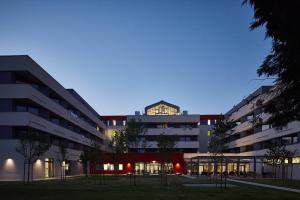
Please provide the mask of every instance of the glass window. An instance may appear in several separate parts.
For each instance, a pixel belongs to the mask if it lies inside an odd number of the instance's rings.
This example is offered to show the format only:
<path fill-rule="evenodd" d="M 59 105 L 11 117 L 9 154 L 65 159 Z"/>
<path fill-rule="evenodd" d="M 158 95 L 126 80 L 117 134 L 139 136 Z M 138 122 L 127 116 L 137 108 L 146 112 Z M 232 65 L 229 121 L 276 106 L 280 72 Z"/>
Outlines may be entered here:
<path fill-rule="evenodd" d="M 211 120 L 209 118 L 207 121 L 207 125 L 211 125 Z"/>
<path fill-rule="evenodd" d="M 208 131 L 208 136 L 211 136 L 211 130 Z"/>
<path fill-rule="evenodd" d="M 114 169 L 114 165 L 112 164 L 108 164 L 110 163 L 102 165 L 104 166 L 104 170 L 107 171 L 113 171 Z"/>
<path fill-rule="evenodd" d="M 293 158 L 292 159 L 292 163 L 295 164 L 299 164 L 300 162 L 300 157 L 295 157 Z"/>
<path fill-rule="evenodd" d="M 28 107 L 28 112 L 32 113 L 33 114 L 38 115 L 39 113 L 39 112 L 38 108 L 34 107 Z"/>
<path fill-rule="evenodd" d="M 113 120 L 112 122 L 113 126 L 116 126 L 116 120 Z"/>
<path fill-rule="evenodd" d="M 293 139 L 293 144 L 298 143 L 298 136 L 294 136 Z"/>
<path fill-rule="evenodd" d="M 123 164 L 119 164 L 119 171 L 123 170 Z"/>
<path fill-rule="evenodd" d="M 26 106 L 21 105 L 17 105 L 16 108 L 16 112 L 27 112 L 27 110 Z"/>
<path fill-rule="evenodd" d="M 287 145 L 288 144 L 292 144 L 292 137 L 282 137 L 282 141 L 284 145 L 285 143 Z"/>

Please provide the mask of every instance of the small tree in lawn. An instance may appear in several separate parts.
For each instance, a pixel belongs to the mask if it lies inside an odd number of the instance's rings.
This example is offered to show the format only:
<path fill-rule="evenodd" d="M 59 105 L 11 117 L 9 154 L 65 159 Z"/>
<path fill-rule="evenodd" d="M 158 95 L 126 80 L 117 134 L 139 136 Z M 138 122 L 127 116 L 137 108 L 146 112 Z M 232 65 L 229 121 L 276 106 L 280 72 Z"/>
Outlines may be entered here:
<path fill-rule="evenodd" d="M 271 165 L 273 169 L 273 178 L 276 179 L 277 177 L 277 165 L 279 164 L 283 164 L 281 163 L 285 161 L 282 161 L 282 152 L 286 151 L 285 150 L 285 145 L 278 141 L 274 141 L 270 143 L 265 155 L 265 157 L 267 160 L 270 165 L 271 163 Z"/>
<path fill-rule="evenodd" d="M 128 150 L 128 139 L 124 130 L 118 130 L 117 132 L 116 130 L 112 138 L 111 144 L 113 152 L 112 154 L 113 156 L 114 168 L 117 175 L 119 168 L 119 160 L 122 154 L 126 153 Z"/>
<path fill-rule="evenodd" d="M 81 152 L 80 159 L 83 166 L 83 172 L 87 178 L 88 174 L 88 170 L 89 156 L 89 151 L 87 148 Z"/>
<path fill-rule="evenodd" d="M 68 153 L 67 146 L 68 146 L 67 142 L 61 141 L 60 141 L 58 146 L 59 150 L 57 154 L 57 159 L 59 163 L 61 170 L 61 181 L 65 181 L 66 179 L 66 165 L 68 158 Z"/>
<path fill-rule="evenodd" d="M 226 133 L 230 130 L 236 125 L 234 122 L 218 119 L 213 129 L 213 133 L 211 138 L 210 139 L 208 148 L 211 154 L 212 152 L 213 156 L 213 160 L 216 162 L 221 164 L 221 186 L 222 188 L 223 176 L 223 170 L 224 155 L 226 148 L 226 138 L 228 134 Z M 226 184 L 227 172 L 225 172 L 225 187 L 226 189 Z"/>
<path fill-rule="evenodd" d="M 125 129 L 125 133 L 128 141 L 129 148 L 131 148 L 138 149 L 138 148 L 141 143 L 141 138 L 146 135 L 147 131 L 146 127 L 144 125 L 141 121 L 141 120 L 136 121 L 135 119 L 130 119 L 132 120 L 128 121 Z M 136 181 L 135 166 L 135 162 L 134 157 L 132 161 L 133 169 L 133 180 L 134 180 L 133 184 L 136 185 Z"/>
<path fill-rule="evenodd" d="M 21 135 L 20 136 L 20 143 L 18 147 L 16 147 L 16 151 L 21 154 L 24 158 L 24 168 L 23 179 L 25 183 L 26 173 L 26 164 L 27 166 L 27 181 L 28 183 L 33 180 L 33 164 L 46 152 L 47 152 L 51 145 L 49 136 L 44 134 L 42 134 L 35 130 L 30 128 L 27 132 Z"/>
<path fill-rule="evenodd" d="M 91 172 L 97 176 L 96 170 L 97 166 L 100 166 L 100 170 L 102 174 L 102 157 L 103 156 L 102 151 L 100 146 L 96 141 L 92 141 L 90 150 L 89 151 L 89 160 L 93 165 L 93 170 L 95 171 Z M 103 177 L 100 174 L 100 182 L 104 184 L 104 175 Z M 103 181 L 102 182 L 102 177 L 103 179 Z"/>
<path fill-rule="evenodd" d="M 163 182 L 163 175 L 165 178 L 165 185 L 168 185 L 167 173 L 166 172 L 166 164 L 168 167 L 168 162 L 170 162 L 170 156 L 173 151 L 176 144 L 176 141 L 178 141 L 178 136 L 176 135 L 166 135 L 165 133 L 161 133 L 157 138 L 157 146 L 159 151 L 162 155 L 163 156 L 163 160 L 161 162 L 161 182 Z"/>

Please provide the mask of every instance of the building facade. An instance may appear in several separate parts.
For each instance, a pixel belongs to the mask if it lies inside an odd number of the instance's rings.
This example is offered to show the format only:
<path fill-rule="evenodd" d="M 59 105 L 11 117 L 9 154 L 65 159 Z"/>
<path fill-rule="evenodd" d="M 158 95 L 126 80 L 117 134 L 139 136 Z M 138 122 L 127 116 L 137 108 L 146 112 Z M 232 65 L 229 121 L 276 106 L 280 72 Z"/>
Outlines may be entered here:
<path fill-rule="evenodd" d="M 83 167 L 80 157 L 82 152 L 91 148 L 96 144 L 101 148 L 103 155 L 99 155 L 104 163 L 91 164 L 89 168 L 93 174 L 103 172 L 109 174 L 116 173 L 125 174 L 134 172 L 138 174 L 160 174 L 162 164 L 166 165 L 170 173 L 187 173 L 201 175 L 226 172 L 233 175 L 242 173 L 260 175 L 272 172 L 272 168 L 264 158 L 270 143 L 276 141 L 286 145 L 287 149 L 295 153 L 292 158 L 287 159 L 286 164 L 294 166 L 287 169 L 289 174 L 293 168 L 294 173 L 293 178 L 300 179 L 300 121 L 289 122 L 286 127 L 272 127 L 268 122 L 270 115 L 264 112 L 264 107 L 274 95 L 272 86 L 263 86 L 251 94 L 224 115 L 214 115 L 190 114 L 186 111 L 181 111 L 179 106 L 164 101 L 160 101 L 145 107 L 143 113 L 136 111 L 134 115 L 100 116 L 74 89 L 67 89 L 62 86 L 33 60 L 28 56 L 0 56 L 0 180 L 21 180 L 29 176 L 23 171 L 28 168 L 28 164 L 24 162 L 24 156 L 16 150 L 20 147 L 20 138 L 24 135 L 33 132 L 47 137 L 51 146 L 48 151 L 41 156 L 33 164 L 33 179 L 40 179 L 60 177 L 62 173 L 69 175 L 79 175 L 83 173 Z M 116 161 L 111 152 L 110 145 L 111 139 L 116 131 L 124 130 L 131 119 L 142 123 L 146 131 L 140 135 L 137 145 L 129 147 L 129 153 L 124 154 Z M 224 119 L 235 122 L 236 126 L 226 134 L 226 150 L 224 163 L 216 163 L 207 147 L 213 132 L 213 128 L 218 119 Z M 175 147 L 168 158 L 159 152 L 157 145 L 157 138 L 160 134 L 171 135 L 176 135 Z M 67 150 L 67 158 L 62 161 L 60 148 L 64 144 Z"/>
<path fill-rule="evenodd" d="M 246 156 L 264 157 L 271 143 L 280 143 L 286 145 L 286 149 L 294 153 L 294 157 L 286 161 L 287 164 L 293 164 L 293 170 L 299 172 L 300 172 L 300 121 L 294 121 L 289 123 L 284 127 L 272 127 L 272 125 L 267 123 L 270 116 L 270 114 L 264 112 L 264 106 L 274 97 L 273 86 L 262 86 L 238 104 L 225 114 L 227 120 L 236 122 L 237 125 L 228 133 L 227 142 L 228 153 L 235 153 L 241 156 Z M 270 165 L 264 165 L 264 171 L 271 171 Z M 294 178 L 300 179 L 300 173 L 294 173 Z M 259 171 L 256 173 L 264 173 Z M 263 163 L 259 163 L 261 166 Z M 259 167 L 261 170 L 262 166 Z"/>
<path fill-rule="evenodd" d="M 161 134 L 172 135 L 177 135 L 177 140 L 175 144 L 174 151 L 178 152 L 187 153 L 207 152 L 208 150 L 209 133 L 217 119 L 222 119 L 224 115 L 210 115 L 190 114 L 186 111 L 180 112 L 180 107 L 164 101 L 161 101 L 145 107 L 145 113 L 140 115 L 140 112 L 136 110 L 135 115 L 113 116 L 101 116 L 101 118 L 107 126 L 107 137 L 111 138 L 115 131 L 124 129 L 128 121 L 134 120 L 143 124 L 146 130 L 145 133 L 140 136 L 139 140 L 139 144 L 135 146 L 131 146 L 129 150 L 132 152 L 158 152 L 156 137 Z"/>
<path fill-rule="evenodd" d="M 20 144 L 20 137 L 28 132 L 35 132 L 42 135 L 47 135 L 51 144 L 51 148 L 33 164 L 33 179 L 39 179 L 55 177 L 60 177 L 61 173 L 61 166 L 64 165 L 64 173 L 67 175 L 78 175 L 83 173 L 83 167 L 80 161 L 80 155 L 83 150 L 90 147 L 93 143 L 97 143 L 104 150 L 108 150 L 105 135 L 105 130 L 106 126 L 99 118 L 99 114 L 95 111 L 72 89 L 66 89 L 61 85 L 28 56 L 0 56 L 0 161 L 0 180 L 21 180 L 28 174 L 23 174 L 24 170 L 27 166 L 24 162 L 24 156 L 16 151 Z M 60 162 L 60 152 L 59 147 L 63 143 L 67 147 L 67 160 L 63 163 Z"/>

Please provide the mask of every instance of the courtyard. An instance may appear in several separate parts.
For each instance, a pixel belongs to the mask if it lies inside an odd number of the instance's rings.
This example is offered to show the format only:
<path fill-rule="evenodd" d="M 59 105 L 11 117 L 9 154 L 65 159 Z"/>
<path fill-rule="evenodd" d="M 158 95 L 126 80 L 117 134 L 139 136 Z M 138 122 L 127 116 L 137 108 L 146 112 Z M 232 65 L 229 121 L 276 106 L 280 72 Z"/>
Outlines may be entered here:
<path fill-rule="evenodd" d="M 214 184 L 214 182 L 210 180 L 196 178 L 192 179 L 180 176 L 168 176 L 168 180 L 169 184 L 167 186 L 161 182 L 160 176 L 137 176 L 135 187 L 132 183 L 129 176 L 105 176 L 104 179 L 99 176 L 92 176 L 88 177 L 83 177 L 69 178 L 65 181 L 55 180 L 38 181 L 28 184 L 24 184 L 20 182 L 0 182 L 0 187 L 1 199 L 11 199 L 33 200 L 37 199 L 41 200 L 52 199 L 74 199 L 108 199 L 110 200 L 129 199 L 133 200 L 138 199 L 148 200 L 173 199 L 187 199 L 191 200 L 196 199 L 254 199 L 300 199 L 300 195 L 297 193 L 283 191 L 264 188 L 230 182 L 227 183 L 236 187 L 221 188 L 211 187 L 189 187 L 183 186 L 187 184 L 189 185 Z"/>

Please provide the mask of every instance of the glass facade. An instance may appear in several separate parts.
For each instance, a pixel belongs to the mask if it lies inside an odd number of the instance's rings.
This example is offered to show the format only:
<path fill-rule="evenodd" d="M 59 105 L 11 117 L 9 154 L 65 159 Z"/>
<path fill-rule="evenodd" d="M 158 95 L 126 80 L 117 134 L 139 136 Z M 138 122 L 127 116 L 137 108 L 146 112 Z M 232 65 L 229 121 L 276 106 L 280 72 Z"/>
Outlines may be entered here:
<path fill-rule="evenodd" d="M 164 104 L 160 104 L 155 106 L 154 106 L 147 109 L 146 112 L 147 115 L 175 115 L 179 113 L 179 111 L 176 107 L 172 107 Z"/>

